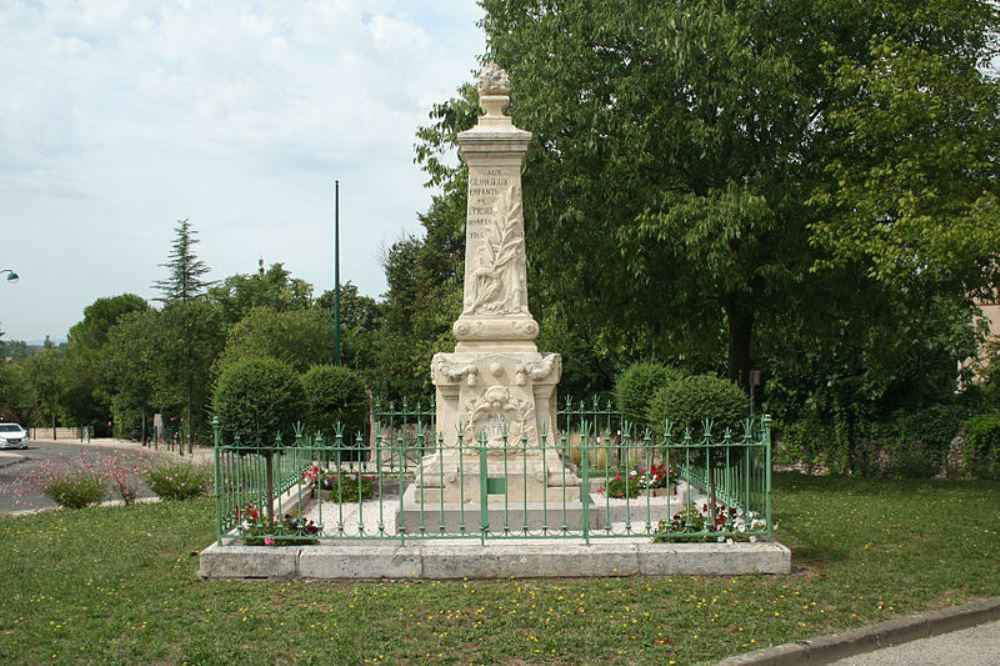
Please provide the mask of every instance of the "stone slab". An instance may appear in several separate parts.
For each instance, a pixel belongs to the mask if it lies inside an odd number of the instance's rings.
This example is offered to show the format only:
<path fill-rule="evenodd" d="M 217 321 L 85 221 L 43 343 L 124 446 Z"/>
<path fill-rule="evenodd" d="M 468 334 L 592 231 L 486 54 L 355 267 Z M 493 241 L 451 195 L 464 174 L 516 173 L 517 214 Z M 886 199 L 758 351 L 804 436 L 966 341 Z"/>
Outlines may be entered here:
<path fill-rule="evenodd" d="M 791 551 L 782 544 L 775 542 L 759 542 L 755 543 L 664 543 L 660 544 L 644 543 L 636 545 L 640 574 L 653 576 L 688 575 L 716 575 L 791 574 Z"/>
<path fill-rule="evenodd" d="M 298 576 L 302 578 L 330 580 L 347 579 L 413 579 L 421 577 L 421 558 L 418 549 L 393 544 L 380 546 L 376 557 L 368 548 L 327 546 L 303 549 L 299 558 Z"/>
<path fill-rule="evenodd" d="M 198 575 L 203 578 L 219 579 L 232 578 L 265 578 L 269 579 L 292 578 L 298 576 L 298 559 L 301 548 L 295 547 L 280 548 L 261 546 L 246 546 L 214 544 L 201 552 Z"/>
<path fill-rule="evenodd" d="M 484 546 L 475 538 L 454 540 L 411 539 L 403 544 L 396 542 L 356 541 L 327 545 L 286 548 L 212 545 L 202 552 L 199 575 L 205 578 L 252 578 L 348 580 L 395 579 L 461 579 L 589 577 L 695 575 L 790 574 L 789 550 L 778 543 L 736 544 L 651 544 L 644 538 L 618 539 L 588 544 L 572 539 L 540 539 L 531 541 L 511 539 L 488 540 Z"/>

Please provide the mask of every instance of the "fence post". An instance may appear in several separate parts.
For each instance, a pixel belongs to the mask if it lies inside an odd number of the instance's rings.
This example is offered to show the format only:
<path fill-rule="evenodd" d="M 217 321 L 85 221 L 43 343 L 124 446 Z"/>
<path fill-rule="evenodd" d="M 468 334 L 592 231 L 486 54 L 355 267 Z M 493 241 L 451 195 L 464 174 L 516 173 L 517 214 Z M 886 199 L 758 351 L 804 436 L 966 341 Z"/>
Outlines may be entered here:
<path fill-rule="evenodd" d="M 585 542 L 589 546 L 590 518 L 590 510 L 589 455 L 589 445 L 590 441 L 589 432 L 589 423 L 585 420 L 581 420 L 581 478 L 580 499 L 583 505 L 582 516 L 582 529 Z"/>
<path fill-rule="evenodd" d="M 484 545 L 489 528 L 488 487 L 487 474 L 487 445 L 485 432 L 481 432 L 479 439 L 479 459 L 480 493 L 480 530 L 481 544 Z"/>
<path fill-rule="evenodd" d="M 217 541 L 218 545 L 222 546 L 222 492 L 220 488 L 220 465 L 221 425 L 217 415 L 213 415 L 211 422 L 213 433 L 214 482 L 216 499 L 216 519 Z"/>
<path fill-rule="evenodd" d="M 773 536 L 771 496 L 772 470 L 771 467 L 771 449 L 772 439 L 771 426 L 772 420 L 770 415 L 766 414 L 761 418 L 762 430 L 765 447 L 765 516 L 767 533 L 769 538 Z"/>

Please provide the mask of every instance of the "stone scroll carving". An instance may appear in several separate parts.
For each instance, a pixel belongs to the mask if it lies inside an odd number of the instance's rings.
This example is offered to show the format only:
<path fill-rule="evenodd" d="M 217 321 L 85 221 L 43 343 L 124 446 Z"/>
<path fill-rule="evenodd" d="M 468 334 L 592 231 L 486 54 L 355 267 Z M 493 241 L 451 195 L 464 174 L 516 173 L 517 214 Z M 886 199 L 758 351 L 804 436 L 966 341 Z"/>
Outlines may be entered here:
<path fill-rule="evenodd" d="M 478 369 L 474 363 L 458 364 L 452 363 L 447 360 L 441 355 L 435 355 L 432 364 L 432 368 L 433 372 L 446 377 L 452 381 L 459 381 L 465 378 L 467 384 L 473 386 L 477 383 Z"/>
<path fill-rule="evenodd" d="M 513 314 L 529 314 L 525 297 L 526 288 L 523 282 L 523 256 L 522 207 L 520 191 L 516 184 L 500 192 L 491 222 L 483 241 L 476 250 L 477 264 L 469 277 L 471 284 L 467 291 L 467 300 L 464 314 L 508 315 Z"/>
<path fill-rule="evenodd" d="M 560 355 L 550 353 L 543 356 L 540 361 L 525 362 L 518 364 L 515 370 L 515 382 L 518 386 L 527 384 L 529 378 L 535 381 L 543 380 L 554 372 L 553 371 L 561 368 L 561 359 Z"/>

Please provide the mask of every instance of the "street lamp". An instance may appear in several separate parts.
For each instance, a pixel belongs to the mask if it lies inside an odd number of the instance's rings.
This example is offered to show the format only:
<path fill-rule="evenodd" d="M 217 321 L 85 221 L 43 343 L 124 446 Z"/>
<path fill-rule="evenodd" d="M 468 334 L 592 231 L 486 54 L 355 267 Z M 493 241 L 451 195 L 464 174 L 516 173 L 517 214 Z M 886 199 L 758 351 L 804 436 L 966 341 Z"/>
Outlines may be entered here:
<path fill-rule="evenodd" d="M 10 283 L 16 283 L 19 279 L 19 275 L 11 269 L 0 269 L 0 274 L 7 274 L 6 280 Z"/>

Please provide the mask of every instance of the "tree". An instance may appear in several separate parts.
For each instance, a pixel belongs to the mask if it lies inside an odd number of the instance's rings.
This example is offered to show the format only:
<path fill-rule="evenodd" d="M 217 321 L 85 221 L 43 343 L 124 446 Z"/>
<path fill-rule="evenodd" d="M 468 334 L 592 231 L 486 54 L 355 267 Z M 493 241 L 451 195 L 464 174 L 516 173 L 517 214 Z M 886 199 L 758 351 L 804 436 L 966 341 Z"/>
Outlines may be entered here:
<path fill-rule="evenodd" d="M 50 346 L 45 348 L 27 360 L 24 366 L 24 372 L 36 401 L 33 410 L 35 423 L 48 422 L 55 429 L 60 412 L 60 405 L 59 400 L 62 390 L 63 372 L 62 374 L 63 356 L 60 350 Z"/>
<path fill-rule="evenodd" d="M 380 327 L 383 316 L 383 309 L 380 303 L 371 297 L 360 295 L 357 286 L 349 281 L 341 285 L 340 294 L 340 314 L 341 326 L 348 330 L 360 330 L 371 332 L 376 330 Z M 327 290 L 315 300 L 314 306 L 332 312 L 334 307 L 335 294 L 333 290 Z"/>
<path fill-rule="evenodd" d="M 184 369 L 185 397 L 185 420 L 189 453 L 193 451 L 194 431 L 194 406 L 197 371 L 206 367 L 197 363 L 199 353 L 204 351 L 205 337 L 212 337 L 212 326 L 203 327 L 197 318 L 204 310 L 197 306 L 188 307 L 190 303 L 195 303 L 213 283 L 202 279 L 211 270 L 195 255 L 193 246 L 198 242 L 187 218 L 178 222 L 175 231 L 176 237 L 167 263 L 160 265 L 168 269 L 168 279 L 155 281 L 153 286 L 163 294 L 158 300 L 173 306 L 167 321 L 178 327 L 173 330 L 180 337 L 172 339 L 180 342 L 183 359 L 179 366 Z"/>
<path fill-rule="evenodd" d="M 157 386 L 155 404 L 169 411 L 183 409 L 189 452 L 193 449 L 194 431 L 207 431 L 207 407 L 210 401 L 213 374 L 211 366 L 224 347 L 226 332 L 220 309 L 203 297 L 186 302 L 178 300 L 166 303 L 159 315 L 160 353 L 164 376 Z"/>
<path fill-rule="evenodd" d="M 159 353 L 163 343 L 160 328 L 160 312 L 149 309 L 123 316 L 109 333 L 104 359 L 106 374 L 113 388 L 114 398 L 122 409 L 138 410 L 140 415 L 140 438 L 144 445 L 147 441 L 148 421 L 154 402 L 157 386 L 163 382 L 165 366 Z"/>
<path fill-rule="evenodd" d="M 143 298 L 133 294 L 125 294 L 118 296 L 98 299 L 84 309 L 84 319 L 70 328 L 63 370 L 64 376 L 61 402 L 68 417 L 78 424 L 95 425 L 100 433 L 109 417 L 112 394 L 112 386 L 105 373 L 105 355 L 110 332 L 121 319 L 131 313 L 148 310 L 149 306 Z"/>
<path fill-rule="evenodd" d="M 258 307 L 253 309 L 238 323 L 229 330 L 224 349 L 216 362 L 216 372 L 221 374 L 228 366 L 249 358 L 272 357 L 290 365 L 298 372 L 303 372 L 313 365 L 333 362 L 333 320 L 326 311 L 315 308 L 278 312 L 266 307 Z"/>
<path fill-rule="evenodd" d="M 277 441 L 287 444 L 291 444 L 293 424 L 302 418 L 305 396 L 299 375 L 288 365 L 272 358 L 257 357 L 245 359 L 229 366 L 220 376 L 213 397 L 214 412 L 219 419 L 224 433 L 234 438 L 238 436 L 250 453 L 258 453 L 265 458 L 266 468 L 265 474 L 267 501 L 265 508 L 269 525 L 274 525 L 274 486 L 273 457 Z"/>
<path fill-rule="evenodd" d="M 980 275 L 995 235 L 972 230 L 974 220 L 990 217 L 994 161 L 980 158 L 994 153 L 995 85 L 974 67 L 992 51 L 985 36 L 996 32 L 996 13 L 985 0 L 889 0 L 866 3 L 827 1 L 646 3 L 623 0 L 605 3 L 483 0 L 490 54 L 511 73 L 514 121 L 536 134 L 524 174 L 530 266 L 554 298 L 579 307 L 575 317 L 616 345 L 622 319 L 646 329 L 660 359 L 684 353 L 710 359 L 722 331 L 729 377 L 744 385 L 753 360 L 755 331 L 780 312 L 803 283 L 838 279 L 841 274 L 818 271 L 830 257 L 831 238 L 881 238 L 886 227 L 885 204 L 865 205 L 867 199 L 884 197 L 885 185 L 908 201 L 927 191 L 939 198 L 919 205 L 891 237 L 900 260 L 914 231 L 935 251 L 921 252 L 918 273 L 933 275 L 950 264 Z M 884 102 L 921 104 L 923 84 L 934 88 L 933 122 L 894 119 Z M 878 280 L 889 274 L 865 269 L 880 262 L 877 244 L 854 243 L 860 269 Z M 955 175 L 941 189 L 920 189 L 941 167 Z M 905 168 L 886 177 L 869 178 L 900 157 Z M 966 156 L 976 185 L 958 187 Z M 950 224 L 958 219 L 971 236 L 955 239 Z M 972 148 L 962 145 L 966 128 L 985 146 Z M 842 234 L 823 219 L 868 232 Z M 934 128 L 952 127 L 922 146 Z M 935 151 L 948 155 L 945 165 L 935 166 Z M 918 160 L 911 174 L 905 158 Z M 841 212 L 830 218 L 826 206 Z M 842 187 L 837 180 L 853 173 Z"/>
<path fill-rule="evenodd" d="M 260 260 L 258 271 L 253 275 L 239 274 L 231 276 L 208 290 L 208 297 L 220 306 L 226 321 L 230 326 L 243 319 L 253 307 L 268 307 L 276 311 L 303 309 L 311 307 L 313 286 L 304 280 L 291 277 L 291 273 L 285 269 L 282 263 L 274 263 L 265 272 L 263 260 Z"/>
<path fill-rule="evenodd" d="M 301 378 L 305 394 L 306 415 L 305 422 L 310 431 L 317 433 L 323 432 L 330 442 L 339 424 L 344 428 L 344 446 L 350 447 L 355 442 L 355 435 L 364 434 L 367 417 L 368 402 L 365 387 L 358 373 L 343 366 L 317 365 L 310 368 Z"/>
<path fill-rule="evenodd" d="M 0 361 L 0 419 L 4 420 L 8 417 L 26 426 L 31 426 L 33 410 L 36 403 L 36 397 L 32 386 L 28 379 L 24 364 Z"/>
<path fill-rule="evenodd" d="M 992 61 L 998 53 L 997 31 L 1000 21 L 996 3 L 970 0 L 911 3 L 883 0 L 871 4 L 882 13 L 883 29 L 872 34 L 864 58 L 858 58 L 837 44 L 827 44 L 827 81 L 836 95 L 826 114 L 830 132 L 838 139 L 824 166 L 827 174 L 812 201 L 823 214 L 812 226 L 813 242 L 828 252 L 824 265 L 861 264 L 875 280 L 897 284 L 932 281 L 951 286 L 953 293 L 991 295 L 1000 280 L 1000 184 L 997 161 L 1000 144 L 1000 89 Z"/>
<path fill-rule="evenodd" d="M 187 302 L 203 294 L 213 283 L 202 278 L 210 272 L 209 267 L 194 254 L 194 245 L 199 242 L 195 237 L 197 232 L 193 230 L 188 218 L 178 221 L 175 230 L 176 237 L 167 261 L 160 266 L 168 269 L 168 279 L 155 281 L 153 285 L 163 295 L 156 300 L 166 302 L 177 300 Z"/>

